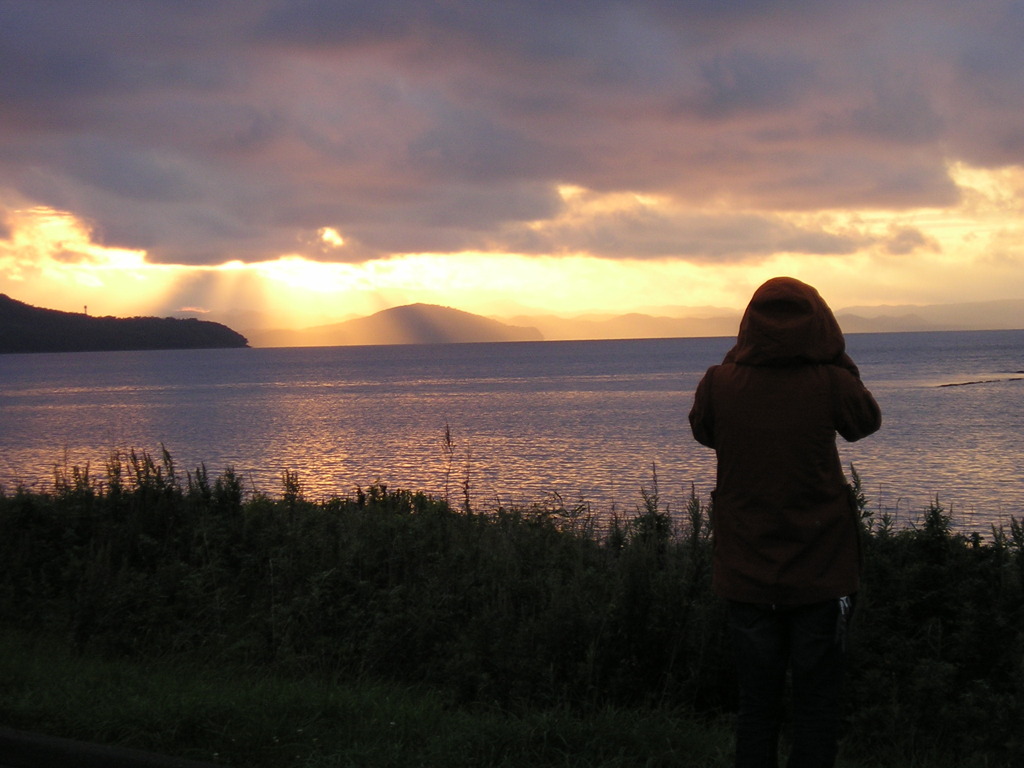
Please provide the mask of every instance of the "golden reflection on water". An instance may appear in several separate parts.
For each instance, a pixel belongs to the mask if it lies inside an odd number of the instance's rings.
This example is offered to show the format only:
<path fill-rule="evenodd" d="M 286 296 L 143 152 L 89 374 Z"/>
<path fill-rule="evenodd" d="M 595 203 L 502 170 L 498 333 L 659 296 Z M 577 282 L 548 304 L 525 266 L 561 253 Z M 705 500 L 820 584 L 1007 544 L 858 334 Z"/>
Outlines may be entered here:
<path fill-rule="evenodd" d="M 152 436 L 161 434 L 181 476 L 203 463 L 212 475 L 230 466 L 244 477 L 246 490 L 279 495 L 284 471 L 297 471 L 304 494 L 313 499 L 347 494 L 376 482 L 439 494 L 468 482 L 472 497 L 483 505 L 529 503 L 558 494 L 569 504 L 583 498 L 602 510 L 632 510 L 640 501 L 640 488 L 652 486 L 652 464 L 658 468 L 664 498 L 681 497 L 691 481 L 708 488 L 713 458 L 705 451 L 680 451 L 677 447 L 688 436 L 682 392 L 647 392 L 643 398 L 628 392 L 579 393 L 567 391 L 539 392 L 359 393 L 302 388 L 252 388 L 233 398 L 190 397 L 185 404 L 176 396 L 143 397 L 137 391 L 125 402 L 73 402 L 33 407 L 36 422 L 48 424 L 49 434 L 5 452 L 0 473 L 46 488 L 54 464 L 91 465 L 94 479 L 101 477 L 103 464 L 112 451 L 134 449 L 160 455 Z M 455 451 L 447 455 L 443 445 L 445 424 L 450 425 Z"/>
<path fill-rule="evenodd" d="M 100 479 L 111 451 L 136 449 L 159 456 L 162 443 L 173 457 L 180 479 L 203 463 L 213 477 L 229 466 L 242 476 L 245 490 L 280 496 L 284 472 L 296 472 L 304 492 L 311 500 L 346 494 L 375 482 L 461 498 L 462 483 L 468 482 L 473 503 L 486 507 L 551 500 L 556 493 L 567 505 L 588 501 L 597 515 L 631 514 L 641 502 L 640 488 L 652 489 L 652 467 L 656 467 L 663 508 L 682 514 L 692 483 L 706 500 L 714 482 L 714 455 L 693 442 L 686 419 L 695 386 L 707 362 L 721 357 L 711 340 L 693 346 L 692 359 L 676 358 L 700 340 L 669 340 L 663 344 L 577 345 L 491 345 L 459 350 L 257 350 L 35 358 L 18 355 L 25 368 L 0 367 L 0 484 L 50 488 L 55 465 L 90 466 L 93 478 Z M 1020 404 L 1024 381 L 1005 371 L 974 370 L 969 361 L 956 370 L 927 349 L 926 362 L 901 379 L 897 354 L 868 348 L 855 358 L 884 411 L 882 431 L 856 444 L 839 443 L 844 466 L 856 465 L 872 507 L 912 524 L 936 496 L 963 525 L 986 532 L 990 523 L 1023 516 L 1024 425 Z M 445 426 L 450 425 L 455 451 L 450 457 L 443 446 Z M 997 380 L 948 388 L 941 383 Z M 583 359 L 612 349 L 609 359 Z M 634 359 L 616 362 L 632 349 Z"/>

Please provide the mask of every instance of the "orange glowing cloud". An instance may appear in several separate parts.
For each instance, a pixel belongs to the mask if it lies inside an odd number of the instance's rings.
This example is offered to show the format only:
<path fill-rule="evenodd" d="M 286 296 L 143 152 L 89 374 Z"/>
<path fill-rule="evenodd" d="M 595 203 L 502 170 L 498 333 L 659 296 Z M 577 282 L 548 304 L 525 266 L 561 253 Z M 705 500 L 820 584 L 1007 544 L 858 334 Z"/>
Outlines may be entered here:
<path fill-rule="evenodd" d="M 629 193 L 604 194 L 574 186 L 560 187 L 562 203 L 557 216 L 525 223 L 520 237 L 546 249 L 411 253 L 354 263 L 314 260 L 293 253 L 255 262 L 233 260 L 207 265 L 153 263 L 145 251 L 111 247 L 97 241 L 95 229 L 71 213 L 42 207 L 8 208 L 0 248 L 0 290 L 31 304 L 73 311 L 88 305 L 94 313 L 121 315 L 154 314 L 197 314 L 245 328 L 300 328 L 336 322 L 401 304 L 432 303 L 487 315 L 613 313 L 685 306 L 741 307 L 754 286 L 776 274 L 794 274 L 818 286 L 833 304 L 931 303 L 1024 296 L 1021 194 L 1024 170 L 989 171 L 960 164 L 949 169 L 961 192 L 958 206 L 939 209 L 755 213 L 711 208 L 684 208 L 672 197 Z M 733 245 L 730 258 L 691 257 L 659 252 L 658 236 L 675 228 L 720 244 L 726 229 Z M 614 235 L 623 225 L 649 228 L 632 240 L 650 239 L 652 251 L 630 258 L 596 257 L 587 244 Z M 319 237 L 325 248 L 345 247 L 345 233 L 322 226 Z"/>

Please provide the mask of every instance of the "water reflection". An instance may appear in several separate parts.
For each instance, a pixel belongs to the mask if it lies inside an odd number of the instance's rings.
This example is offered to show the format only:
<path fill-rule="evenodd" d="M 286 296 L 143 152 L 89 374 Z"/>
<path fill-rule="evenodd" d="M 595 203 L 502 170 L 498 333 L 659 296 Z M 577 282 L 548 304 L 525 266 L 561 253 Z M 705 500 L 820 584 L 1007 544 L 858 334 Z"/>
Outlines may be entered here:
<path fill-rule="evenodd" d="M 483 345 L 424 348 L 361 348 L 203 351 L 7 357 L 0 361 L 0 482 L 49 487 L 54 463 L 91 464 L 95 477 L 112 450 L 133 448 L 156 453 L 165 445 L 182 473 L 203 463 L 214 476 L 230 466 L 243 476 L 246 490 L 279 495 L 284 471 L 297 471 L 306 494 L 314 498 L 343 494 L 378 481 L 439 494 L 466 481 L 479 504 L 533 502 L 557 493 L 568 502 L 585 499 L 600 513 L 634 510 L 656 464 L 662 499 L 681 513 L 692 483 L 705 498 L 714 482 L 714 453 L 693 443 L 686 419 L 694 388 L 707 365 L 720 359 L 730 339 Z M 856 464 L 873 505 L 914 520 L 935 496 L 974 527 L 1021 513 L 1024 446 L 1019 355 L 1024 333 L 987 334 L 950 347 L 950 334 L 904 334 L 850 338 L 851 351 L 885 412 L 882 431 L 858 444 L 839 443 L 844 464 Z M 446 423 L 451 427 L 456 449 L 452 469 L 442 445 Z M 952 388 L 940 384 L 996 379 Z"/>

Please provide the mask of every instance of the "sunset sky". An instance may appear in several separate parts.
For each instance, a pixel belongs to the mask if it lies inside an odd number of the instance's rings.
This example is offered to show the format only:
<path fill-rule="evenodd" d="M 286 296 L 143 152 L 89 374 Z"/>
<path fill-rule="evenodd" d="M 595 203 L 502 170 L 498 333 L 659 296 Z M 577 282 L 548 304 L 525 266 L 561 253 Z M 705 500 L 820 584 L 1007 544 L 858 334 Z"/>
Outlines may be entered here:
<path fill-rule="evenodd" d="M 446 0 L 71 1 L 0 2 L 0 292 L 37 306 L 118 315 L 191 313 L 272 327 L 311 326 L 412 302 L 437 303 L 487 315 L 651 311 L 673 306 L 741 307 L 764 278 L 786 273 L 816 285 L 832 306 L 935 303 L 1024 298 L 1024 3 L 1005 0 L 701 0 Z"/>

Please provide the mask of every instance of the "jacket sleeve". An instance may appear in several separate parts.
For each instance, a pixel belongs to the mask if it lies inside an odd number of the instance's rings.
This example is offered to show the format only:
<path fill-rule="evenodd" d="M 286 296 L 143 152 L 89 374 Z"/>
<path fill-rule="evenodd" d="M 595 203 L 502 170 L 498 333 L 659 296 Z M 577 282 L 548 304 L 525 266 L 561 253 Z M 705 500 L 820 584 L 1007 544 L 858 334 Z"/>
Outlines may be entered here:
<path fill-rule="evenodd" d="M 712 405 L 711 382 L 713 372 L 716 366 L 712 366 L 705 374 L 699 383 L 695 393 L 694 402 L 689 413 L 689 420 L 694 438 L 700 443 L 708 447 L 714 448 L 714 413 Z"/>
<path fill-rule="evenodd" d="M 833 368 L 833 381 L 835 386 L 836 402 L 835 424 L 837 432 L 845 439 L 851 442 L 859 440 L 877 431 L 881 425 L 881 411 L 874 397 L 857 376 L 845 368 Z"/>

